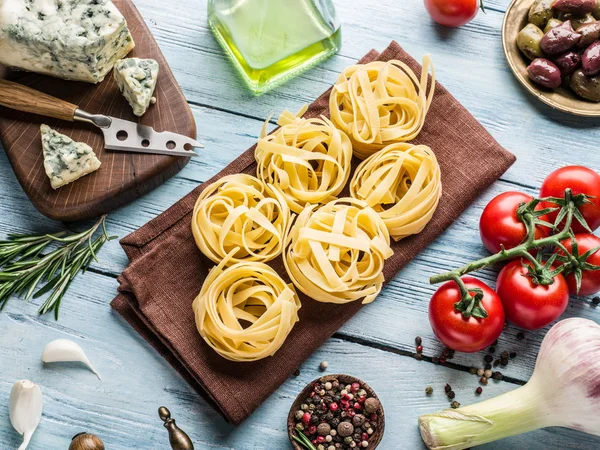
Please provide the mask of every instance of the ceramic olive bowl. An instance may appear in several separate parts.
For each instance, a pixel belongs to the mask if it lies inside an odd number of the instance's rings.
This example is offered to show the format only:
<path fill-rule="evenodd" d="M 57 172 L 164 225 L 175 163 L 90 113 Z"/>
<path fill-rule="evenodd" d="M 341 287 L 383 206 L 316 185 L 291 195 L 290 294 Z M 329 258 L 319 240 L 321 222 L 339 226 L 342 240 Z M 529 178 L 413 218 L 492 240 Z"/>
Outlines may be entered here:
<path fill-rule="evenodd" d="M 519 82 L 533 95 L 543 102 L 555 109 L 578 116 L 600 117 L 600 103 L 591 102 L 580 98 L 571 90 L 563 87 L 553 90 L 544 89 L 534 84 L 528 77 L 527 68 L 530 62 L 521 52 L 517 45 L 517 34 L 528 24 L 528 12 L 535 0 L 513 0 L 506 12 L 502 29 L 503 49 L 509 65 Z"/>
<path fill-rule="evenodd" d="M 295 434 L 295 420 L 294 416 L 295 412 L 299 410 L 301 405 L 311 393 L 315 383 L 325 383 L 337 379 L 341 384 L 348 385 L 356 382 L 368 393 L 368 397 L 373 397 L 379 400 L 379 398 L 369 385 L 357 378 L 347 375 L 335 374 L 321 377 L 309 383 L 297 397 L 290 410 L 288 417 L 288 435 L 292 445 L 295 450 L 307 450 L 291 439 Z M 383 406 L 382 404 L 378 414 L 377 427 L 374 431 L 369 440 L 369 445 L 365 450 L 373 450 L 378 447 L 384 434 L 385 424 L 385 418 Z M 363 450 L 363 448 L 356 447 L 356 450 Z"/>

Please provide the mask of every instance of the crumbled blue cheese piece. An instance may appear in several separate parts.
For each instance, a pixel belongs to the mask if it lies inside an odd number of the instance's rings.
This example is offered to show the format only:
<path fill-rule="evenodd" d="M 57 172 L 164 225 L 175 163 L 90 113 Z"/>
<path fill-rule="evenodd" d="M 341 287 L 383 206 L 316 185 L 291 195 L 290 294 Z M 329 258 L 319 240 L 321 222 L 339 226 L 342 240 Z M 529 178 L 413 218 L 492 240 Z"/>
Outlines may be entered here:
<path fill-rule="evenodd" d="M 155 60 L 150 59 L 129 58 L 117 61 L 114 70 L 114 76 L 120 90 L 131 106 L 135 115 L 142 116 L 147 110 L 153 98 L 153 94 L 156 86 L 159 69 L 159 65 Z"/>
<path fill-rule="evenodd" d="M 96 83 L 102 81 L 108 72 L 113 68 L 116 61 L 122 58 L 132 50 L 135 44 L 127 26 L 126 20 L 110 0 L 0 0 L 0 63 L 12 68 L 41 73 L 61 78 Z"/>
<path fill-rule="evenodd" d="M 70 138 L 57 132 L 46 125 L 41 125 L 41 134 L 44 158 L 44 165 L 46 173 L 50 180 L 53 189 L 57 189 L 95 171 L 100 167 L 101 163 L 97 158 L 91 147 L 84 143 L 79 143 L 74 141 Z"/>

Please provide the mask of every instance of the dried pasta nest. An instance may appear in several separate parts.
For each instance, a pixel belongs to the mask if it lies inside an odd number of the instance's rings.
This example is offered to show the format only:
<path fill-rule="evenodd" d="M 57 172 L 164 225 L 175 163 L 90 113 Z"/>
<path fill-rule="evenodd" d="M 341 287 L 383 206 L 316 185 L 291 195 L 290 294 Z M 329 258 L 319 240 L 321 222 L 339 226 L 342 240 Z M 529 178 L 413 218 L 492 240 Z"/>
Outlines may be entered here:
<path fill-rule="evenodd" d="M 287 272 L 296 287 L 308 296 L 321 302 L 342 304 L 362 299 L 365 304 L 373 301 L 381 290 L 384 281 L 383 270 L 385 260 L 392 255 L 389 233 L 383 221 L 377 213 L 363 201 L 351 198 L 342 198 L 328 203 L 318 208 L 314 205 L 308 205 L 297 218 L 288 235 L 284 257 L 284 261 Z"/>
<path fill-rule="evenodd" d="M 390 145 L 363 161 L 358 167 L 350 183 L 350 196 L 364 201 L 378 213 L 387 227 L 391 237 L 397 241 L 411 235 L 420 233 L 429 222 L 438 206 L 442 191 L 440 167 L 432 150 L 428 146 L 400 143 Z"/>
<path fill-rule="evenodd" d="M 207 344 L 223 357 L 231 361 L 242 362 L 256 361 L 275 354 L 283 344 L 299 318 L 298 314 L 301 304 L 293 286 L 288 284 L 271 268 L 264 263 L 252 262 L 241 262 L 225 268 L 227 260 L 210 270 L 199 294 L 192 304 L 198 331 Z"/>
<path fill-rule="evenodd" d="M 359 159 L 364 159 L 389 144 L 413 140 L 421 131 L 432 100 L 435 88 L 435 74 L 429 56 L 424 56 L 420 79 L 404 62 L 396 60 L 354 65 L 347 68 L 341 73 L 330 95 L 330 111 L 332 123 L 349 135 L 354 148 L 354 153 Z M 428 74 L 431 68 L 432 74 L 431 82 L 428 90 Z"/>
<path fill-rule="evenodd" d="M 309 119 L 299 117 L 306 109 L 302 109 L 296 116 L 286 110 L 280 117 L 278 123 L 281 127 L 272 134 L 267 135 L 266 122 L 255 150 L 255 158 L 257 162 L 257 177 L 267 185 L 269 190 L 278 191 L 282 194 L 291 210 L 299 214 L 307 204 L 322 204 L 335 199 L 347 183 L 351 171 L 352 145 L 347 135 L 338 129 L 325 117 Z"/>
<path fill-rule="evenodd" d="M 264 262 L 272 260 L 282 252 L 285 238 L 291 220 L 289 208 L 282 196 L 275 192 L 275 197 L 270 197 L 265 191 L 265 187 L 261 181 L 251 175 L 237 174 L 224 177 L 204 189 L 194 207 L 192 219 L 192 230 L 195 241 L 201 252 L 214 262 L 219 263 L 236 248 L 236 250 L 227 261 L 231 264 L 243 261 L 255 261 Z"/>

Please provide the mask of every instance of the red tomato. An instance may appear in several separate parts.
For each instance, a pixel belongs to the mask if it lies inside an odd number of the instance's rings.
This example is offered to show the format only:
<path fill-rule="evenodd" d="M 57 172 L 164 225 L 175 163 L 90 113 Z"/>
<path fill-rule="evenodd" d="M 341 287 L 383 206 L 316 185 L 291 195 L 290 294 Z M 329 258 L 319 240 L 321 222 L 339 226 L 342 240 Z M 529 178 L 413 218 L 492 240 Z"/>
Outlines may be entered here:
<path fill-rule="evenodd" d="M 479 0 L 424 0 L 425 8 L 434 21 L 442 25 L 449 27 L 459 27 L 471 21 L 477 14 L 479 6 Z"/>
<path fill-rule="evenodd" d="M 525 238 L 527 233 L 525 225 L 518 219 L 516 213 L 520 204 L 530 202 L 534 197 L 523 193 L 510 191 L 500 194 L 490 201 L 483 212 L 480 221 L 480 233 L 482 241 L 487 249 L 493 253 L 498 253 L 501 249 L 501 244 L 507 249 L 513 248 L 522 243 Z M 550 230 L 545 227 L 536 227 L 535 239 L 539 239 L 548 236 Z M 542 209 L 538 204 L 538 209 Z M 545 216 L 541 220 L 546 220 Z"/>
<path fill-rule="evenodd" d="M 429 319 L 433 330 L 438 339 L 449 348 L 463 352 L 477 352 L 490 346 L 500 335 L 504 327 L 505 315 L 501 301 L 497 294 L 486 284 L 472 277 L 462 277 L 468 289 L 477 288 L 482 289 L 484 294 L 481 303 L 488 313 L 488 317 L 483 319 L 473 317 L 465 318 L 462 313 L 455 309 L 455 304 L 461 300 L 460 288 L 453 280 L 444 284 L 434 293 L 429 305 Z"/>
<path fill-rule="evenodd" d="M 508 321 L 519 327 L 529 330 L 534 330 L 542 328 L 559 318 L 567 307 L 569 299 L 569 290 L 565 278 L 560 274 L 555 277 L 553 284 L 544 286 L 534 284 L 531 277 L 527 276 L 528 271 L 520 260 L 511 262 L 502 269 L 498 276 L 496 290 L 503 304 Z"/>
<path fill-rule="evenodd" d="M 575 277 L 573 273 L 567 274 L 566 278 L 571 294 L 575 295 L 584 296 L 592 295 L 600 292 L 600 271 L 584 270 L 582 273 L 582 279 L 580 291 L 577 293 L 577 285 Z M 578 252 L 579 256 L 583 255 L 588 251 L 600 246 L 600 238 L 592 234 L 586 233 L 574 235 L 577 242 Z M 595 251 L 590 257 L 586 259 L 586 262 L 592 265 L 600 266 L 600 251 Z M 564 247 L 571 253 L 573 252 L 571 239 L 567 239 L 561 242 Z M 564 254 L 560 250 L 559 254 Z"/>
<path fill-rule="evenodd" d="M 590 199 L 592 203 L 583 205 L 579 208 L 589 227 L 593 231 L 600 227 L 600 174 L 588 168 L 581 166 L 566 166 L 551 173 L 545 180 L 542 185 L 540 192 L 540 197 L 564 197 L 564 192 L 566 188 L 571 188 L 573 195 L 584 194 L 597 198 Z M 575 233 L 583 233 L 588 232 L 574 218 L 572 227 Z M 555 212 L 548 215 L 551 223 L 555 222 L 558 212 Z M 557 207 L 554 203 L 544 202 L 544 207 Z"/>

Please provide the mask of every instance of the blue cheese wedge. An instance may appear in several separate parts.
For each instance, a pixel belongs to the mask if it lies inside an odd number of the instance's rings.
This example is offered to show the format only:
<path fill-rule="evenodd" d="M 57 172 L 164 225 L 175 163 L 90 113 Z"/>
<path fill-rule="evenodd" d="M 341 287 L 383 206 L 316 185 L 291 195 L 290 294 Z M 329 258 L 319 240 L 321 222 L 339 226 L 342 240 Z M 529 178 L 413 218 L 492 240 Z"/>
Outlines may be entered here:
<path fill-rule="evenodd" d="M 132 50 L 135 44 L 127 26 L 126 20 L 110 0 L 0 0 L 0 63 L 12 68 L 45 74 L 65 79 L 97 83 L 103 80 L 107 73 L 112 70 L 116 61 L 122 58 Z"/>
<path fill-rule="evenodd" d="M 135 115 L 142 116 L 147 110 L 153 98 L 153 94 L 156 86 L 159 69 L 159 65 L 155 60 L 150 59 L 129 58 L 117 61 L 114 70 L 114 76 L 120 90 L 131 106 Z"/>
<path fill-rule="evenodd" d="M 84 143 L 79 143 L 64 135 L 57 132 L 46 125 L 41 125 L 41 134 L 44 158 L 44 165 L 46 173 L 50 180 L 53 189 L 57 189 L 95 171 L 100 167 L 101 163 L 97 158 L 91 147 Z"/>

